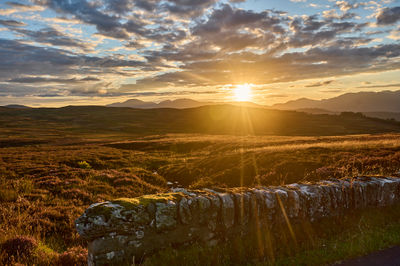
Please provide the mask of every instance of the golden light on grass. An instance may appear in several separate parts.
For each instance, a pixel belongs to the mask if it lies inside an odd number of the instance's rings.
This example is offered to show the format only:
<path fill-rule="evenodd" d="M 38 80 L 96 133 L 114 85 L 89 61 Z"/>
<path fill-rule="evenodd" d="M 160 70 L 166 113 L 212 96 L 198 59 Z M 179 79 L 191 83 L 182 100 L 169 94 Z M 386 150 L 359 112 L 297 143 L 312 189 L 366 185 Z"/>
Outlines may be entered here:
<path fill-rule="evenodd" d="M 252 84 L 250 84 L 246 83 L 246 84 L 237 85 L 234 90 L 234 97 L 235 101 L 250 101 L 252 98 Z"/>

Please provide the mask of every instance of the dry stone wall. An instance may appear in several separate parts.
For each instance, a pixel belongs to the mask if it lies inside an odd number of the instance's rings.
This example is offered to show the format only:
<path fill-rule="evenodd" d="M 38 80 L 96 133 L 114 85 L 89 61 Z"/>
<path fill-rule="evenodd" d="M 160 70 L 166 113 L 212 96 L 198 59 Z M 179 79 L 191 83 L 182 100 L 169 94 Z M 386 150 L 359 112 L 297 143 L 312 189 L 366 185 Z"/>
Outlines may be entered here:
<path fill-rule="evenodd" d="M 246 234 L 251 226 L 271 227 L 288 219 L 294 222 L 301 219 L 311 221 L 324 217 L 343 215 L 350 210 L 371 207 L 387 206 L 400 202 L 400 178 L 388 177 L 360 177 L 355 179 L 346 179 L 340 180 L 334 179 L 311 184 L 294 184 L 276 187 L 240 188 L 216 191 L 208 189 L 200 190 L 173 189 L 171 193 L 148 195 L 136 198 L 124 198 L 106 202 L 93 204 L 76 221 L 76 227 L 79 234 L 89 242 L 89 265 L 112 265 L 131 264 L 135 260 L 140 261 L 145 256 L 164 247 L 184 245 L 196 242 L 202 242 L 213 245 L 233 234 Z"/>

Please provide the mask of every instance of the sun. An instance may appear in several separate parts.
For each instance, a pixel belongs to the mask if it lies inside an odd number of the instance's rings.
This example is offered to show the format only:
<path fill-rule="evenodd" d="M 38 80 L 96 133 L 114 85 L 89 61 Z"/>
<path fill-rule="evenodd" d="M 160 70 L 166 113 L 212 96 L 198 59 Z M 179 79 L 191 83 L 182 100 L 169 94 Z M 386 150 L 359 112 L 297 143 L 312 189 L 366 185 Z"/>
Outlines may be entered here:
<path fill-rule="evenodd" d="M 252 98 L 252 85 L 247 83 L 245 84 L 237 85 L 234 90 L 234 97 L 236 101 L 250 101 Z"/>

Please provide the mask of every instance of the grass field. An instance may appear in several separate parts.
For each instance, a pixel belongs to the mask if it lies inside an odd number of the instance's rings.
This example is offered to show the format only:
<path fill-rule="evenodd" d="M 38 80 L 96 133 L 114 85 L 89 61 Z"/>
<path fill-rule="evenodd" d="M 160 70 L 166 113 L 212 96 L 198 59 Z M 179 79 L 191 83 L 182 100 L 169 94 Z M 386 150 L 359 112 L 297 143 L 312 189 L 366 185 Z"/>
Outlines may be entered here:
<path fill-rule="evenodd" d="M 363 175 L 389 175 L 398 174 L 400 169 L 400 134 L 394 133 L 324 136 L 231 135 L 214 135 L 195 133 L 152 133 L 136 135 L 125 130 L 109 132 L 94 126 L 91 130 L 79 130 L 79 122 L 75 128 L 68 128 L 72 121 L 64 122 L 59 119 L 34 120 L 32 116 L 18 117 L 12 121 L 3 113 L 0 117 L 4 123 L 0 124 L 0 244 L 0 265 L 14 262 L 43 265 L 77 265 L 86 263 L 85 244 L 78 236 L 74 228 L 74 220 L 92 203 L 122 197 L 133 197 L 145 194 L 168 191 L 168 181 L 189 188 L 273 185 Z M 398 223 L 396 216 L 392 213 L 387 217 Z M 339 253 L 335 258 L 356 255 Z M 371 226 L 382 226 L 377 221 L 371 221 Z M 157 262 L 156 256 L 146 263 Z M 181 255 L 170 255 L 178 261 Z M 395 243 L 399 239 L 392 239 L 390 243 Z M 394 230 L 399 230 L 393 221 Z M 254 264 L 263 262 L 255 259 Z M 317 245 L 308 250 L 318 249 Z"/>

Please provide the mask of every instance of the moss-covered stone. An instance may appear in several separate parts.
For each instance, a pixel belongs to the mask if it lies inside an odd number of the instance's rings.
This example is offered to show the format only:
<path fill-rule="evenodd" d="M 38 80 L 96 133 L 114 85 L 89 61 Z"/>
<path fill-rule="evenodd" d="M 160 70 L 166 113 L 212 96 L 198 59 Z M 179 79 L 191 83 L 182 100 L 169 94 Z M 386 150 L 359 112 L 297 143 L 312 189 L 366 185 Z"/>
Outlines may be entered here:
<path fill-rule="evenodd" d="M 135 208 L 139 205 L 142 205 L 146 207 L 150 204 L 153 203 L 153 204 L 160 203 L 168 203 L 166 202 L 171 201 L 178 202 L 183 196 L 184 198 L 184 194 L 179 192 L 180 193 L 167 193 L 157 194 L 145 195 L 140 197 L 134 198 L 120 198 L 112 201 L 111 203 L 120 205 L 121 206 L 127 209 L 130 209 Z"/>
<path fill-rule="evenodd" d="M 106 219 L 104 220 L 108 220 L 111 218 L 113 209 L 107 204 L 105 203 L 100 203 L 102 204 L 98 204 L 87 209 L 86 212 L 87 216 L 91 217 L 96 216 L 102 216 Z"/>

